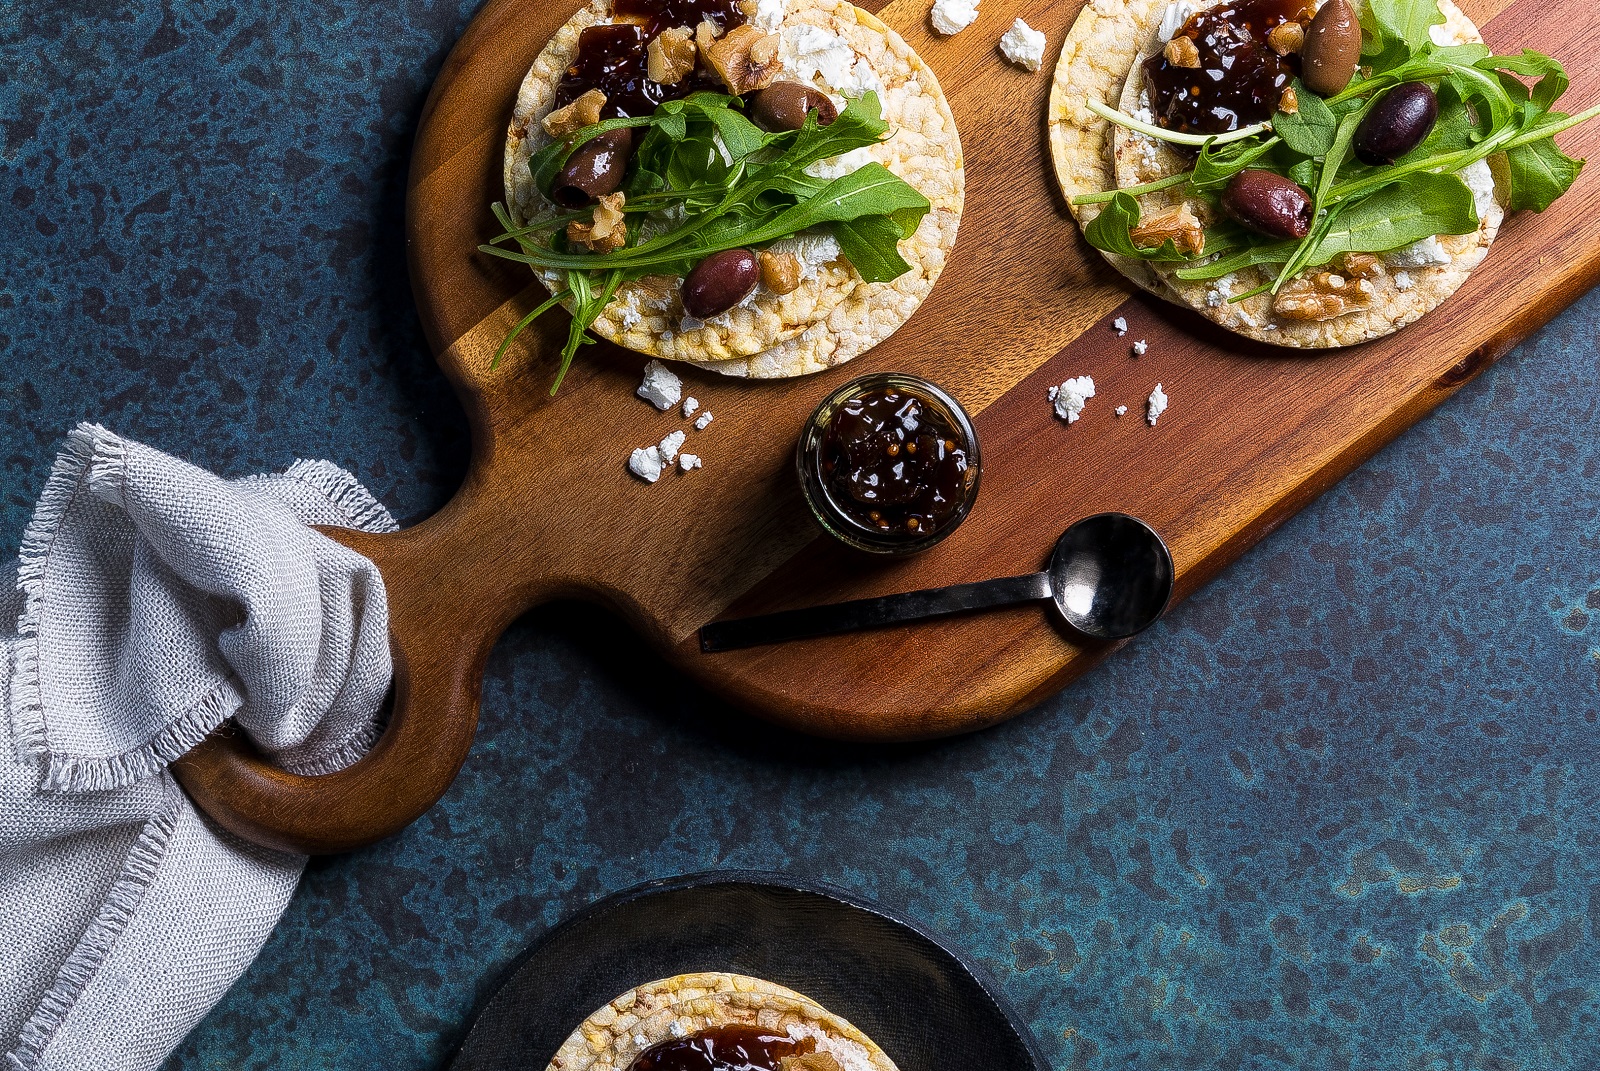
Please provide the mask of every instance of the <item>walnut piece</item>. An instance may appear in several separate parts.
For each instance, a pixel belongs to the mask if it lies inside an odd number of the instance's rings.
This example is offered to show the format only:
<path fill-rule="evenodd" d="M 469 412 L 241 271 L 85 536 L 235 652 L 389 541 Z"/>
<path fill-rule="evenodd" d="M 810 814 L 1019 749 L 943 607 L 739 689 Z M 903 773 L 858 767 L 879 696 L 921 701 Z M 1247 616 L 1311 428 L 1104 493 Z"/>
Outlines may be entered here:
<path fill-rule="evenodd" d="M 622 247 L 626 241 L 626 219 L 623 209 L 626 195 L 619 191 L 600 198 L 599 203 L 593 208 L 593 221 L 587 224 L 575 221 L 568 224 L 566 232 L 569 243 L 595 253 L 609 253 Z"/>
<path fill-rule="evenodd" d="M 741 95 L 765 88 L 773 82 L 783 68 L 778 56 L 778 37 L 766 34 L 746 23 L 733 29 L 714 43 L 706 54 L 707 59 L 732 95 Z"/>
<path fill-rule="evenodd" d="M 1145 218 L 1129 232 L 1133 242 L 1139 248 L 1158 248 L 1170 238 L 1178 251 L 1188 256 L 1199 256 L 1204 252 L 1205 238 L 1203 225 L 1187 203 L 1181 203 Z"/>
<path fill-rule="evenodd" d="M 842 1066 L 832 1054 L 823 1050 L 780 1058 L 780 1071 L 843 1071 Z"/>
<path fill-rule="evenodd" d="M 800 260 L 792 254 L 764 251 L 759 254 L 759 263 L 761 282 L 770 290 L 780 295 L 791 293 L 799 287 L 802 273 Z"/>
<path fill-rule="evenodd" d="M 712 47 L 722 34 L 721 26 L 706 18 L 698 24 L 694 33 L 694 39 L 702 64 L 709 66 L 709 54 Z"/>
<path fill-rule="evenodd" d="M 1283 90 L 1278 107 L 1279 112 L 1292 115 L 1298 113 L 1298 98 L 1293 86 L 1288 86 Z"/>
<path fill-rule="evenodd" d="M 690 29 L 683 27 L 672 27 L 652 39 L 647 49 L 647 75 L 649 79 L 663 85 L 675 85 L 696 68 L 696 49 Z"/>
<path fill-rule="evenodd" d="M 1165 59 L 1172 66 L 1181 68 L 1196 69 L 1202 67 L 1198 51 L 1193 39 L 1179 35 L 1169 40 L 1164 50 Z"/>
<path fill-rule="evenodd" d="M 1369 279 L 1385 274 L 1385 265 L 1381 257 L 1368 253 L 1346 253 L 1341 257 L 1340 274 L 1346 277 L 1357 279 Z"/>
<path fill-rule="evenodd" d="M 601 111 L 607 99 L 604 93 L 597 89 L 590 89 L 564 107 L 554 110 L 544 118 L 542 125 L 546 133 L 553 137 L 562 137 L 600 121 Z"/>
<path fill-rule="evenodd" d="M 1300 52 L 1304 44 L 1306 35 L 1303 27 L 1297 22 L 1290 21 L 1279 25 L 1269 32 L 1266 43 L 1279 55 L 1284 56 Z"/>
<path fill-rule="evenodd" d="M 1372 299 L 1372 284 L 1364 279 L 1356 279 L 1325 271 L 1295 278 L 1282 288 L 1274 302 L 1274 313 L 1287 320 L 1310 322 L 1330 320 L 1368 306 Z"/>

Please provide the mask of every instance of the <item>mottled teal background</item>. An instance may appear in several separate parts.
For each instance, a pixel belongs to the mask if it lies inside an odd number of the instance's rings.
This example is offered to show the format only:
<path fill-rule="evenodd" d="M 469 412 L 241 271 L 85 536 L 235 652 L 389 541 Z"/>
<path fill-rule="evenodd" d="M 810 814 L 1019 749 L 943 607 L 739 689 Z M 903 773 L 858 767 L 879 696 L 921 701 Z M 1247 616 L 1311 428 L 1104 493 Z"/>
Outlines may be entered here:
<path fill-rule="evenodd" d="M 992 732 L 924 747 L 860 750 L 773 734 L 728 711 L 660 665 L 610 617 L 572 605 L 547 608 L 514 626 L 491 660 L 479 742 L 445 801 L 401 838 L 353 856 L 317 862 L 258 963 L 172 1059 L 171 1068 L 440 1068 L 498 973 L 534 935 L 595 897 L 651 877 L 716 867 L 779 868 L 834 882 L 924 921 L 992 972 L 1060 1068 L 1594 1068 L 1600 1065 L 1600 861 L 1596 861 L 1600 581 L 1595 339 L 1600 300 L 1591 295 L 1061 698 Z M 7 362 L 0 406 L 0 544 L 15 545 L 63 430 L 87 417 L 231 475 L 283 466 L 298 456 L 329 457 L 351 468 L 404 519 L 424 517 L 447 498 L 466 462 L 463 418 L 426 351 L 412 311 L 400 232 L 408 141 L 429 83 L 472 11 L 472 1 L 0 2 L 0 348 Z"/>

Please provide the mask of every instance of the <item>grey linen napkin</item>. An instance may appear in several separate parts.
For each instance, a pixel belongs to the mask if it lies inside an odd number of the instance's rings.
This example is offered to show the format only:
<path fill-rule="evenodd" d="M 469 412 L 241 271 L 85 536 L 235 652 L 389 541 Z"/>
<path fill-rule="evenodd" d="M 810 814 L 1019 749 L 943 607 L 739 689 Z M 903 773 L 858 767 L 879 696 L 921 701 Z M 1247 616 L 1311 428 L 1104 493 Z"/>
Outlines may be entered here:
<path fill-rule="evenodd" d="M 214 825 L 182 792 L 166 767 L 230 716 L 274 760 L 299 773 L 327 773 L 350 764 L 370 746 L 391 673 L 384 586 L 372 563 L 306 526 L 316 524 L 393 531 L 393 518 L 349 474 L 327 462 L 298 462 L 283 473 L 228 481 L 87 423 L 71 433 L 23 539 L 14 592 L 0 606 L 3 681 L 9 701 L 9 745 L 0 752 L 0 1048 L 11 1071 L 114 1071 L 157 1067 L 253 960 L 291 897 L 306 859 L 254 847 Z"/>

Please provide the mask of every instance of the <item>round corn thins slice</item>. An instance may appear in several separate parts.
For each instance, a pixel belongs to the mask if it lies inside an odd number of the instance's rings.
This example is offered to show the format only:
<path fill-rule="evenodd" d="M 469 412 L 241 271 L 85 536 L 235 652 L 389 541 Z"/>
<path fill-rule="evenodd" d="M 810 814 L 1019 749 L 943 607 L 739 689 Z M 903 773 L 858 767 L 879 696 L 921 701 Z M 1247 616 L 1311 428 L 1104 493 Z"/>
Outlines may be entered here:
<path fill-rule="evenodd" d="M 1164 44 L 1157 33 L 1170 0 L 1095 0 L 1085 6 L 1069 33 L 1055 71 L 1048 116 L 1053 160 L 1059 184 L 1067 198 L 1150 182 L 1188 169 L 1192 161 L 1163 143 L 1112 124 L 1090 111 L 1083 102 L 1091 97 L 1133 115 L 1146 105 L 1141 62 Z M 1136 284 L 1174 303 L 1185 305 L 1231 331 L 1273 345 L 1308 348 L 1349 346 L 1388 335 L 1419 319 L 1454 293 L 1486 254 L 1504 217 L 1505 185 L 1489 165 L 1482 165 L 1485 184 L 1493 186 L 1493 197 L 1480 204 L 1480 228 L 1475 234 L 1437 238 L 1446 261 L 1401 268 L 1383 260 L 1364 280 L 1338 278 L 1338 263 L 1304 274 L 1310 278 L 1322 271 L 1337 277 L 1334 281 L 1362 289 L 1365 305 L 1321 321 L 1281 315 L 1269 293 L 1232 303 L 1229 299 L 1272 281 L 1277 272 L 1254 266 L 1213 281 L 1185 282 L 1170 275 L 1171 267 L 1107 254 L 1105 259 Z M 1435 31 L 1449 44 L 1483 40 L 1474 25 L 1450 0 L 1438 0 L 1447 21 Z M 1146 217 L 1180 201 L 1177 189 L 1142 196 L 1140 202 Z M 1081 226 L 1098 216 L 1100 205 L 1072 206 Z"/>
<path fill-rule="evenodd" d="M 675 281 L 646 279 L 624 285 L 593 326 L 594 333 L 620 345 L 658 358 L 691 362 L 732 377 L 779 378 L 807 374 L 842 364 L 884 340 L 909 318 L 931 290 L 955 241 L 964 199 L 964 165 L 954 119 L 935 75 L 896 32 L 844 0 L 789 0 L 780 29 L 788 79 L 794 78 L 791 43 L 811 27 L 843 40 L 883 87 L 878 94 L 892 138 L 851 155 L 853 168 L 875 159 L 927 197 L 932 206 L 914 234 L 898 245 L 911 270 L 889 283 L 866 283 L 838 253 L 823 261 L 804 235 L 780 246 L 780 250 L 810 253 L 800 288 L 782 296 L 760 286 L 745 303 L 708 321 L 686 320 Z M 549 141 L 539 122 L 550 112 L 561 76 L 574 57 L 582 30 L 610 20 L 610 0 L 594 0 L 564 25 L 543 48 L 521 86 L 508 133 L 504 174 L 507 202 L 513 219 L 522 224 L 552 209 L 535 187 L 527 165 L 530 155 Z M 538 272 L 552 292 L 562 286 L 559 272 Z M 812 84 L 828 89 L 819 74 Z"/>

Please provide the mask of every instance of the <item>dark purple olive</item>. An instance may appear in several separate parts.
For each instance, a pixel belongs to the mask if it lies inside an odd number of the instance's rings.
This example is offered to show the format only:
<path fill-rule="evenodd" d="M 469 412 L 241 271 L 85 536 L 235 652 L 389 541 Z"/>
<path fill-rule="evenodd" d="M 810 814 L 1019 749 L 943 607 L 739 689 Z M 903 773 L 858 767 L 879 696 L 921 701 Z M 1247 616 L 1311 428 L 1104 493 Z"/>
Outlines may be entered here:
<path fill-rule="evenodd" d="M 1374 166 L 1391 164 L 1418 146 L 1433 129 L 1438 113 L 1438 102 L 1435 92 L 1426 82 L 1409 82 L 1395 87 L 1373 106 L 1356 130 L 1353 143 L 1356 157 L 1363 163 Z"/>
<path fill-rule="evenodd" d="M 818 112 L 818 124 L 825 127 L 837 119 L 837 110 L 831 99 L 822 91 L 801 83 L 779 81 L 754 94 L 751 100 L 750 116 L 756 124 L 771 132 L 800 129 L 804 124 L 807 114 L 814 109 Z"/>
<path fill-rule="evenodd" d="M 758 258 L 748 249 L 734 249 L 711 254 L 694 267 L 684 279 L 681 289 L 682 303 L 687 314 L 701 320 L 709 319 L 736 306 L 754 290 L 759 278 Z"/>
<path fill-rule="evenodd" d="M 602 132 L 580 146 L 569 158 L 557 174 L 552 186 L 551 198 L 558 204 L 568 208 L 578 208 L 595 202 L 600 197 L 614 192 L 622 183 L 633 144 L 633 137 L 630 128 L 620 128 Z"/>
<path fill-rule="evenodd" d="M 1313 200 L 1303 188 L 1289 179 L 1264 170 L 1246 170 L 1236 175 L 1225 189 L 1221 198 L 1221 206 L 1230 217 L 1245 227 L 1271 237 L 1283 239 L 1299 239 L 1308 236 L 1313 218 Z"/>

